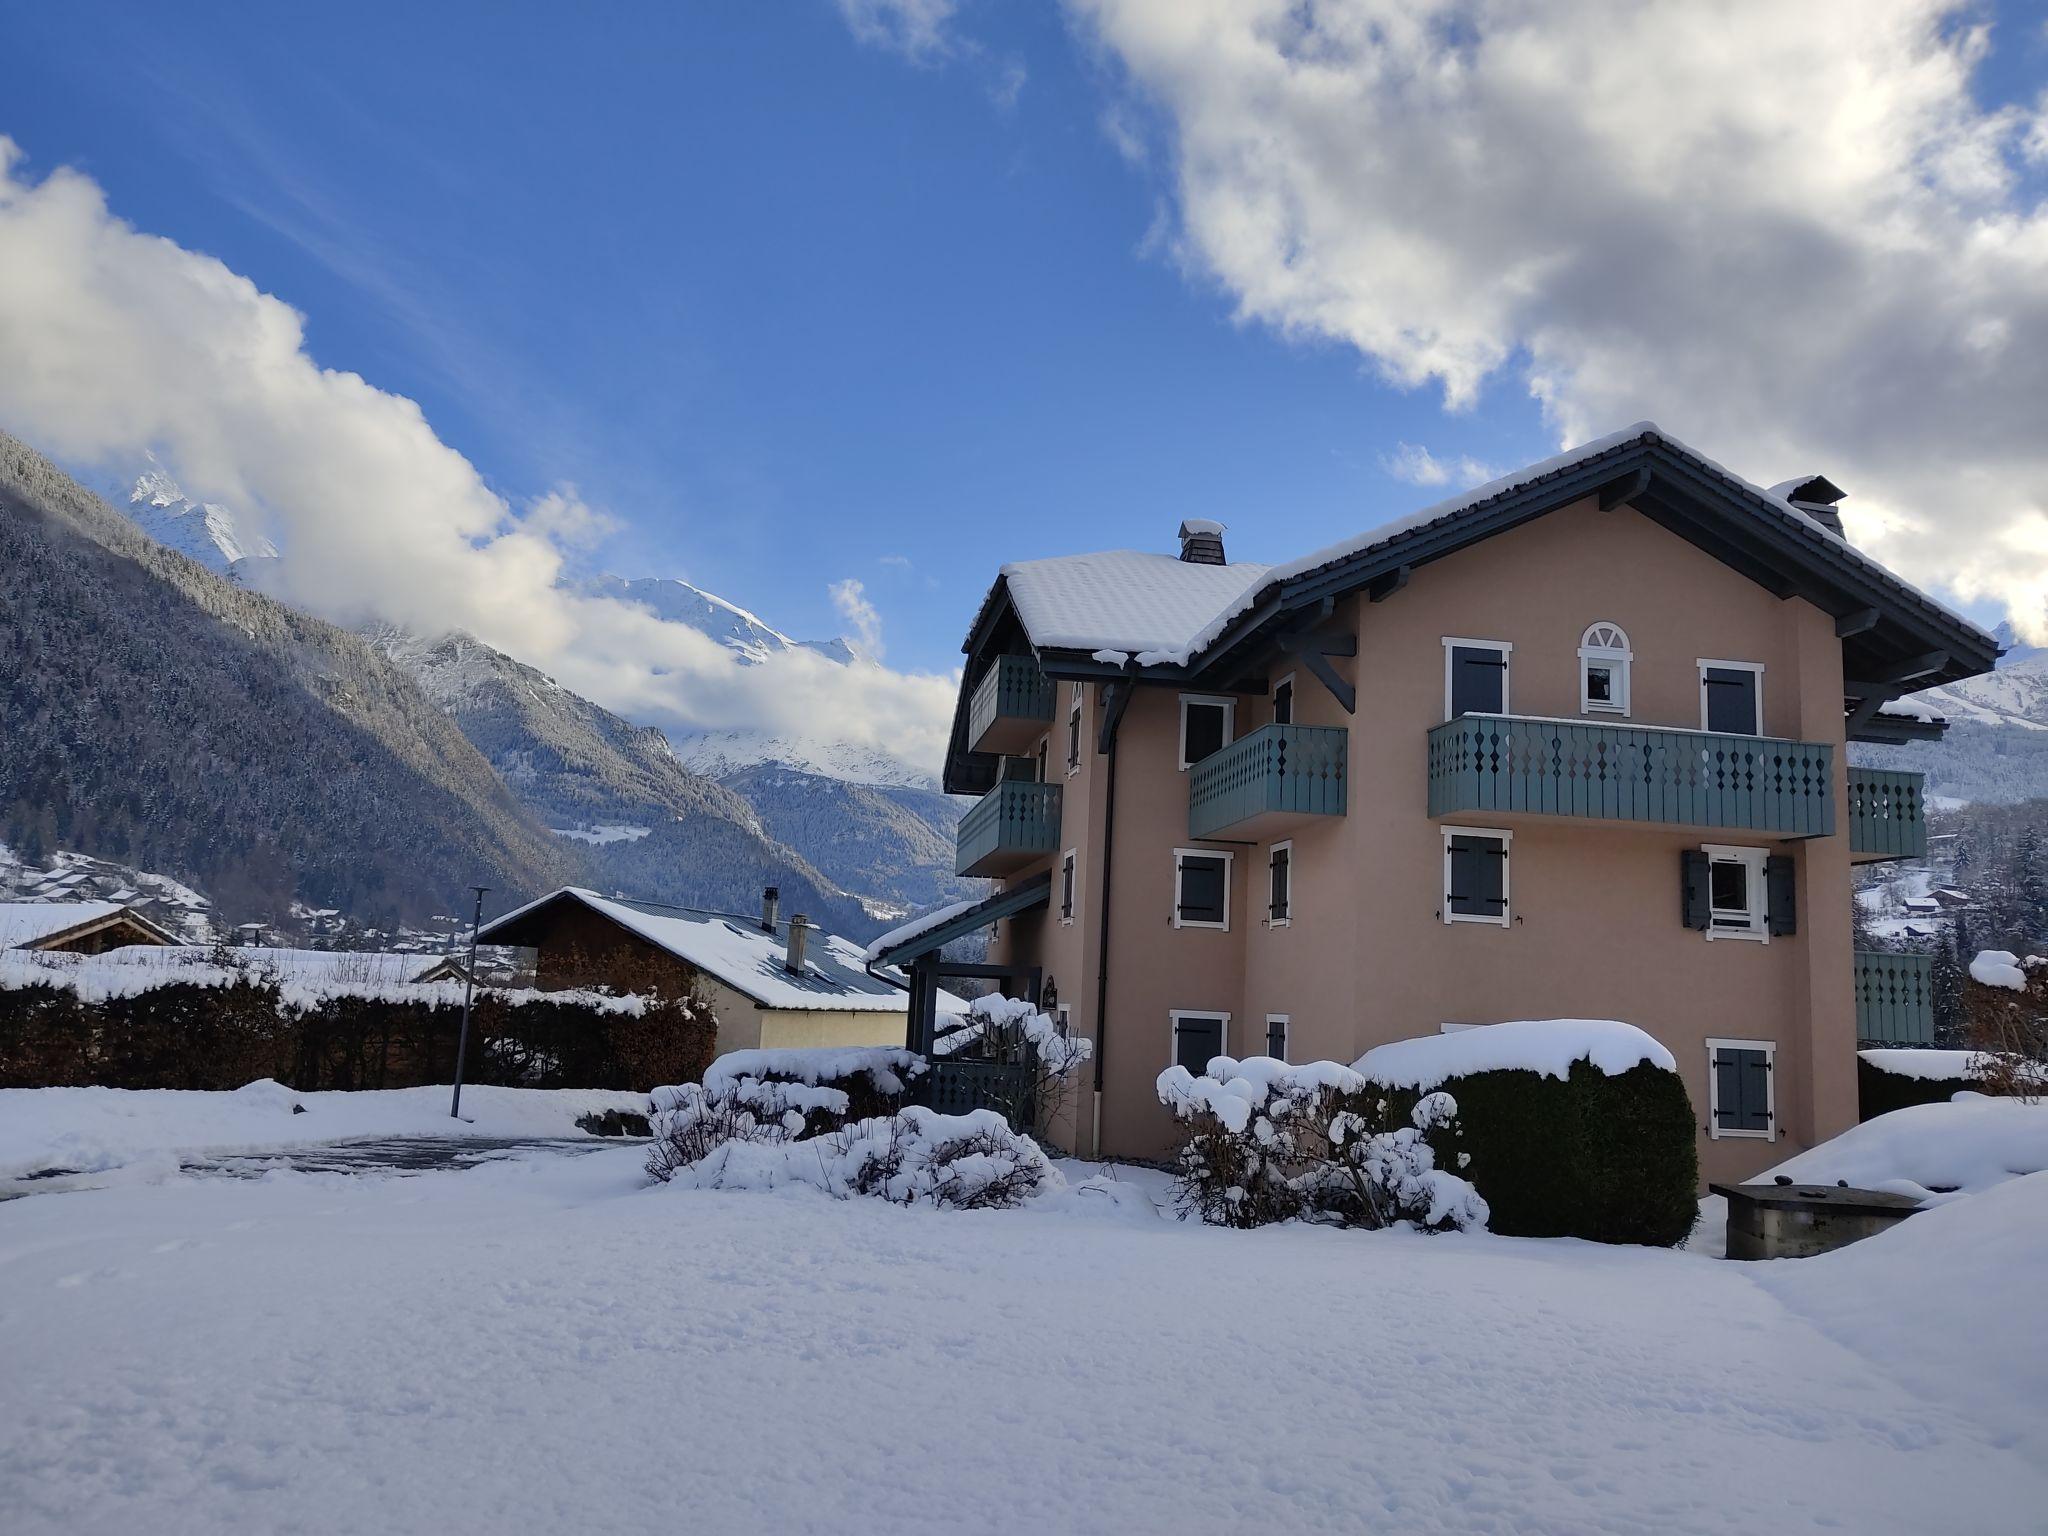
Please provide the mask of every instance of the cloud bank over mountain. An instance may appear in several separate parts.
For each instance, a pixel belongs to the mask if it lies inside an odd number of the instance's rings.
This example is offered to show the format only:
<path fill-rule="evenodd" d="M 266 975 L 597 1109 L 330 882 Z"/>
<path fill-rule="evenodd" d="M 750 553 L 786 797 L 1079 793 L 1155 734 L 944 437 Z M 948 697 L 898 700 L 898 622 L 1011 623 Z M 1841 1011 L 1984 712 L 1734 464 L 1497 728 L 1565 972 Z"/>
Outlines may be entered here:
<path fill-rule="evenodd" d="M 321 367 L 307 351 L 302 316 L 215 259 L 139 231 L 117 217 L 92 179 L 69 168 L 32 180 L 16 144 L 0 139 L 0 423 L 57 457 L 86 465 L 129 465 L 151 452 L 195 495 L 227 504 L 285 551 L 264 585 L 305 609 L 349 625 L 381 620 L 427 636 L 458 628 L 553 674 L 571 689 L 622 715 L 678 730 L 745 730 L 833 739 L 935 764 L 941 755 L 956 681 L 795 648 L 750 662 L 702 631 L 563 580 L 566 557 L 606 525 L 569 487 L 549 487 L 516 509 L 490 488 L 472 463 L 439 439 L 416 404 L 349 373 Z"/>
<path fill-rule="evenodd" d="M 1525 389 L 1566 444 L 1648 416 L 1756 479 L 1826 471 L 1847 488 L 1850 533 L 1905 574 L 1969 598 L 1999 600 L 2031 639 L 2048 635 L 2048 100 L 1987 107 L 1972 92 L 1989 49 L 2038 47 L 2037 36 L 1993 33 L 1982 7 L 1962 0 L 1859 0 L 1855 5 L 1505 0 L 1068 0 L 1079 31 L 1115 80 L 1117 123 L 1151 123 L 1151 161 L 1174 203 L 1173 251 L 1188 274 L 1227 293 L 1242 321 L 1353 347 L 1394 383 L 1439 390 L 1447 410 L 1465 411 L 1488 389 Z M 1409 457 L 1406 478 L 1433 484 L 1437 466 Z"/>

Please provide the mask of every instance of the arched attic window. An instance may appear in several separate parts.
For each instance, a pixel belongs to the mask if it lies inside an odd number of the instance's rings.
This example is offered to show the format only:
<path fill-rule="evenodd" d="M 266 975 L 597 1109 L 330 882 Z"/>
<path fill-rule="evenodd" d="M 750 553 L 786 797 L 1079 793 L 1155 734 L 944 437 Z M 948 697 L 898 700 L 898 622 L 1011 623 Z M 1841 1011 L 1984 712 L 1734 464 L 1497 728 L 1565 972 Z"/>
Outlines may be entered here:
<path fill-rule="evenodd" d="M 1630 714 L 1630 668 L 1633 657 L 1626 633 L 1615 623 L 1600 621 L 1589 625 L 1583 634 L 1578 654 L 1580 659 L 1580 706 L 1582 713 Z"/>

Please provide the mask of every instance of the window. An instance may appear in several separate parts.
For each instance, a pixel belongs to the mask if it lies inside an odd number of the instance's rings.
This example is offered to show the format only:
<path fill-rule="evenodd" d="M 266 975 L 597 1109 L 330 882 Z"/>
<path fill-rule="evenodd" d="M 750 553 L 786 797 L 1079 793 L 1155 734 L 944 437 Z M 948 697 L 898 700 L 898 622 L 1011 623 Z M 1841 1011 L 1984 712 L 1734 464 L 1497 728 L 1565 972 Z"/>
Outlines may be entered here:
<path fill-rule="evenodd" d="M 1070 777 L 1079 772 L 1081 761 L 1083 694 L 1082 684 L 1075 682 L 1070 685 L 1070 703 L 1068 715 L 1068 733 L 1066 763 L 1066 771 Z"/>
<path fill-rule="evenodd" d="M 1049 782 L 1048 775 L 1049 733 L 1046 738 L 1042 738 L 1038 745 L 1035 761 L 1036 782 L 1043 784 Z"/>
<path fill-rule="evenodd" d="M 1228 929 L 1231 854 L 1197 850 L 1176 850 L 1174 926 Z"/>
<path fill-rule="evenodd" d="M 1287 1061 L 1289 1019 L 1288 1015 L 1267 1015 L 1266 1054 L 1274 1060 Z"/>
<path fill-rule="evenodd" d="M 1611 713 L 1626 716 L 1629 712 L 1629 676 L 1632 654 L 1626 634 L 1619 626 L 1603 621 L 1590 625 L 1583 634 L 1578 654 L 1580 659 L 1580 708 L 1582 713 Z"/>
<path fill-rule="evenodd" d="M 1269 857 L 1269 897 L 1268 926 L 1287 926 L 1290 920 L 1291 874 L 1291 841 L 1273 844 Z"/>
<path fill-rule="evenodd" d="M 1769 857 L 1767 849 L 1708 845 L 1702 849 L 1706 859 L 1707 937 L 1735 937 L 1768 941 L 1769 934 L 1766 873 Z"/>
<path fill-rule="evenodd" d="M 1510 922 L 1508 872 L 1510 833 L 1504 831 L 1448 827 L 1444 831 L 1444 886 L 1443 918 L 1446 923 L 1471 922 L 1507 926 Z"/>
<path fill-rule="evenodd" d="M 1710 1039 L 1706 1042 L 1709 1058 L 1710 1138 L 1741 1137 L 1775 1139 L 1774 1042 L 1754 1040 Z"/>
<path fill-rule="evenodd" d="M 1702 729 L 1710 732 L 1749 735 L 1762 735 L 1762 678 L 1764 669 L 1761 664 L 1703 659 L 1698 662 L 1700 668 Z"/>
<path fill-rule="evenodd" d="M 1445 701 L 1446 719 L 1455 719 L 1467 713 L 1506 714 L 1509 707 L 1509 659 L 1512 648 L 1510 643 L 1447 637 L 1443 640 L 1446 662 Z"/>
<path fill-rule="evenodd" d="M 1077 856 L 1075 850 L 1069 850 L 1063 855 L 1061 877 L 1061 897 L 1060 916 L 1063 923 L 1071 924 L 1075 915 L 1076 883 L 1076 868 Z"/>
<path fill-rule="evenodd" d="M 1071 1004 L 1058 1004 L 1056 1010 L 1055 1017 L 1056 1033 L 1059 1038 L 1064 1039 L 1070 1037 L 1071 1025 Z"/>
<path fill-rule="evenodd" d="M 1293 675 L 1289 674 L 1276 683 L 1272 691 L 1273 723 L 1283 725 L 1293 723 L 1293 715 L 1295 680 Z"/>
<path fill-rule="evenodd" d="M 1191 695 L 1180 695 L 1180 768 L 1185 769 L 1209 756 L 1230 742 L 1233 734 L 1235 702 L 1231 699 Z"/>
<path fill-rule="evenodd" d="M 1175 1010 L 1170 1015 L 1172 1027 L 1171 1064 L 1184 1067 L 1194 1075 L 1204 1075 L 1212 1058 L 1225 1054 L 1229 1015 Z"/>

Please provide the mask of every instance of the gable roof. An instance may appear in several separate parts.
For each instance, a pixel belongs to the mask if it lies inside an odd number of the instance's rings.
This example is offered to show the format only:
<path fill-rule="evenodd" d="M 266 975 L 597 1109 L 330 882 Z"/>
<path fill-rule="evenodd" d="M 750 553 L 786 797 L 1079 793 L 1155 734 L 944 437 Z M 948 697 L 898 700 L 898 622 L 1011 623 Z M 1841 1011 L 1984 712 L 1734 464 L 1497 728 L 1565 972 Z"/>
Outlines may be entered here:
<path fill-rule="evenodd" d="M 775 1009 L 905 1013 L 908 997 L 900 982 L 869 974 L 861 947 L 816 927 L 807 939 L 804 975 L 793 975 L 785 965 L 788 923 L 780 921 L 772 934 L 755 918 L 649 902 L 604 897 L 585 889 L 565 886 L 483 926 L 477 936 L 480 943 L 531 945 L 541 926 L 528 919 L 561 902 L 579 904 L 766 1007 Z M 966 1000 L 941 992 L 939 1005 L 942 1012 L 965 1012 Z"/>
<path fill-rule="evenodd" d="M 131 926 L 165 946 L 181 946 L 183 941 L 123 904 L 106 901 L 0 903 L 0 950 L 40 948 L 73 940 L 112 926 Z"/>
<path fill-rule="evenodd" d="M 1204 622 L 1259 583 L 1270 568 L 1250 562 L 1218 565 L 1183 561 L 1175 556 L 1141 551 L 1121 550 L 1004 564 L 1000 574 L 1026 632 L 1036 647 L 1083 651 L 1112 650 L 1134 655 L 1180 651 L 1187 648 Z"/>

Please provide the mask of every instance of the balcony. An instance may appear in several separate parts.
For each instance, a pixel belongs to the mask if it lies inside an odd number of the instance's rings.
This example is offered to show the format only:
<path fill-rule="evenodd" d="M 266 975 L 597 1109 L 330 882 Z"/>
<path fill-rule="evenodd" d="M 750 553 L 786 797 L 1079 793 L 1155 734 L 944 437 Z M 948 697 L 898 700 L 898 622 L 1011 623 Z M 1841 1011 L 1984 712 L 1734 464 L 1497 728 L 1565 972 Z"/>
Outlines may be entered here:
<path fill-rule="evenodd" d="M 1433 818 L 1464 814 L 1531 813 L 1624 822 L 1738 830 L 1797 838 L 1831 835 L 1834 831 L 1833 748 L 1825 743 L 1513 716 L 1466 715 L 1429 732 L 1429 813 Z"/>
<path fill-rule="evenodd" d="M 1874 862 L 1923 857 L 1928 849 L 1923 774 L 1869 769 L 1851 765 L 1846 773 L 1851 854 L 1855 862 Z"/>
<path fill-rule="evenodd" d="M 1057 786 L 1018 780 L 1006 780 L 999 783 L 964 814 L 958 826 L 956 844 L 956 873 L 962 876 L 996 876 L 1009 873 L 1058 849 L 1061 820 L 1061 789 Z"/>
<path fill-rule="evenodd" d="M 1231 743 L 1189 768 L 1189 838 L 1262 840 L 1318 817 L 1346 814 L 1347 732 L 1342 728 L 1289 725 L 1266 725 Z"/>
<path fill-rule="evenodd" d="M 1934 1044 L 1932 957 L 1926 954 L 1855 951 L 1854 956 L 1854 987 L 1858 1042 L 1865 1046 L 1924 1047 Z"/>
<path fill-rule="evenodd" d="M 999 655 L 976 688 L 969 702 L 967 739 L 970 752 L 1012 755 L 1027 755 L 1053 719 L 1055 689 L 1032 658 L 1025 656 Z"/>

